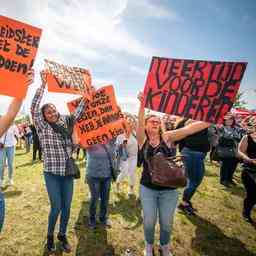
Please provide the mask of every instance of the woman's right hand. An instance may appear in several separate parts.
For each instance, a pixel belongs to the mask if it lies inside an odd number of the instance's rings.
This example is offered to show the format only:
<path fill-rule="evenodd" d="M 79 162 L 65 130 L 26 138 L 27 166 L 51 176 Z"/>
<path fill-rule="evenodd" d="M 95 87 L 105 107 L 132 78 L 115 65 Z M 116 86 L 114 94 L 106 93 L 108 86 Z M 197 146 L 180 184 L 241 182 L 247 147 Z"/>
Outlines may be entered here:
<path fill-rule="evenodd" d="M 143 92 L 139 92 L 139 93 L 137 97 L 141 104 L 141 105 L 145 106 L 144 105 L 145 98 Z"/>
<path fill-rule="evenodd" d="M 47 82 L 47 72 L 44 70 L 43 69 L 40 73 L 42 83 L 42 87 L 45 87 Z"/>
<path fill-rule="evenodd" d="M 27 81 L 26 82 L 28 86 L 34 82 L 34 71 L 35 70 L 31 69 L 27 72 Z"/>

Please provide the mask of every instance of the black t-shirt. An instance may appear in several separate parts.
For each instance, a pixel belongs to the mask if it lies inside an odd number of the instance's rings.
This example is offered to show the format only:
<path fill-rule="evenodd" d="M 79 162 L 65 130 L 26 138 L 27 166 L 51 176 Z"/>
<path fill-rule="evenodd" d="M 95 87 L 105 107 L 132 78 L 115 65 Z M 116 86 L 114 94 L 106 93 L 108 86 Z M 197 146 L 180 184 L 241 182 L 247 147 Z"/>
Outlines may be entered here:
<path fill-rule="evenodd" d="M 250 135 L 247 136 L 248 140 L 247 152 L 246 152 L 249 158 L 254 159 L 256 159 L 256 141 L 255 143 Z M 243 165 L 244 169 L 251 172 L 256 173 L 256 166 L 254 164 L 246 163 L 247 162 L 243 163 Z"/>
<path fill-rule="evenodd" d="M 186 147 L 194 151 L 196 151 L 206 153 L 210 150 L 210 145 L 208 133 L 208 128 L 206 128 L 185 138 L 177 142 L 179 144 L 179 148 L 180 152 L 184 147 Z M 175 128 L 178 129 L 184 127 L 184 122 L 182 122 Z"/>
<path fill-rule="evenodd" d="M 138 155 L 139 153 L 139 158 L 141 161 L 142 166 L 143 164 L 143 169 L 140 184 L 141 184 L 151 189 L 158 190 L 171 190 L 176 188 L 168 188 L 156 185 L 152 183 L 151 177 L 148 166 L 147 161 L 145 161 L 145 159 L 144 155 L 148 158 L 153 156 L 153 154 L 155 154 L 159 152 L 163 153 L 166 156 L 172 156 L 174 155 L 170 155 L 170 150 L 162 138 L 159 145 L 155 147 L 151 146 L 148 142 L 148 140 L 146 140 L 141 150 L 139 150 Z M 147 152 L 143 152 L 146 151 L 147 149 Z M 146 145 L 147 143 L 147 147 Z"/>

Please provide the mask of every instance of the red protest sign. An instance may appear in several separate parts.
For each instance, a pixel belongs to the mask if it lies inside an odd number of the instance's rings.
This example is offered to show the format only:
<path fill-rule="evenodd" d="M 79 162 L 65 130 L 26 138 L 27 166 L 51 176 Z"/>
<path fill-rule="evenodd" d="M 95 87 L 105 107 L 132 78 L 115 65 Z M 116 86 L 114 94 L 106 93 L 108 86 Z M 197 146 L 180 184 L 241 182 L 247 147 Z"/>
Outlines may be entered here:
<path fill-rule="evenodd" d="M 27 89 L 26 78 L 26 73 L 33 65 L 39 45 L 40 38 L 42 30 L 38 28 L 32 26 L 0 15 L 0 94 L 21 98 L 25 97 Z"/>
<path fill-rule="evenodd" d="M 96 91 L 93 95 L 91 101 L 86 98 L 86 107 L 82 117 L 78 120 L 75 126 L 76 132 L 78 136 L 80 143 L 83 147 L 88 147 L 97 144 L 103 144 L 111 139 L 116 137 L 120 134 L 124 133 L 125 129 L 125 123 L 123 119 L 123 115 L 121 111 L 116 102 L 113 86 L 105 86 Z M 74 112 L 76 108 L 79 104 L 82 98 L 80 98 L 68 103 L 68 107 L 70 112 Z"/>
<path fill-rule="evenodd" d="M 52 92 L 56 92 L 76 94 L 85 95 L 83 96 L 91 98 L 91 76 L 88 70 L 83 68 L 75 67 L 71 67 L 53 62 L 54 61 L 45 60 L 46 69 L 48 74 L 47 73 L 47 78 L 48 90 Z"/>
<path fill-rule="evenodd" d="M 169 114 L 181 116 L 192 119 L 215 123 L 221 123 L 224 116 L 231 109 L 245 71 L 247 63 L 241 62 L 224 62 L 180 59 L 170 59 L 157 57 L 153 57 L 147 78 L 146 84 L 144 89 L 145 101 L 145 107 L 149 108 L 153 110 Z"/>

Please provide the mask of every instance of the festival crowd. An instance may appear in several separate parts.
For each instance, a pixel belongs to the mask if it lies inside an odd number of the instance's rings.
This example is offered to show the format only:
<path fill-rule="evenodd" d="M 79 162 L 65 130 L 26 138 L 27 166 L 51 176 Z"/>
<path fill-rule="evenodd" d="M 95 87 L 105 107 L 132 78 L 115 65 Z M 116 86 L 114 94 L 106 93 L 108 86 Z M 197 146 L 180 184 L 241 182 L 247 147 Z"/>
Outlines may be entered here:
<path fill-rule="evenodd" d="M 144 103 L 144 95 L 139 92 L 138 97 L 140 104 L 137 116 L 124 112 L 126 123 L 125 133 L 120 135 L 104 144 L 96 144 L 85 149 L 81 146 L 73 128 L 77 120 L 82 116 L 87 104 L 85 100 L 81 100 L 74 113 L 70 115 L 61 115 L 53 103 L 48 103 L 41 106 L 41 101 L 46 89 L 46 73 L 41 71 L 41 85 L 37 90 L 34 96 L 31 107 L 32 122 L 16 126 L 13 121 L 22 103 L 21 99 L 13 99 L 6 114 L 0 117 L 0 188 L 14 185 L 15 174 L 13 165 L 17 140 L 20 147 L 24 146 L 27 154 L 32 144 L 33 156 L 31 161 L 36 162 L 38 152 L 38 159 L 43 162 L 43 171 L 46 189 L 49 197 L 50 209 L 48 220 L 47 238 L 46 247 L 50 254 L 56 251 L 54 234 L 58 217 L 60 221 L 57 237 L 61 244 L 63 251 L 70 253 L 72 249 L 67 236 L 67 231 L 70 215 L 74 184 L 74 178 L 78 178 L 79 174 L 72 157 L 80 148 L 84 149 L 86 161 L 86 175 L 85 179 L 90 192 L 90 202 L 88 216 L 88 227 L 94 230 L 99 224 L 105 227 L 111 227 L 108 211 L 111 187 L 114 183 L 115 188 L 113 193 L 121 193 L 123 181 L 127 178 L 129 187 L 128 195 L 132 197 L 135 193 L 137 167 L 141 167 L 139 197 L 142 208 L 145 245 L 144 255 L 149 256 L 155 255 L 155 225 L 159 221 L 160 229 L 159 252 L 161 256 L 168 256 L 173 255 L 170 248 L 170 241 L 175 213 L 177 208 L 185 214 L 190 215 L 196 215 L 198 210 L 193 205 L 193 198 L 205 176 L 205 159 L 209 152 L 210 162 L 219 162 L 220 184 L 228 189 L 236 185 L 234 174 L 240 163 L 242 180 L 246 193 L 244 203 L 241 207 L 241 217 L 250 224 L 255 224 L 251 214 L 256 201 L 256 118 L 251 116 L 239 120 L 231 113 L 226 114 L 223 124 L 215 125 L 208 123 L 170 115 L 145 114 Z M 179 204 L 177 186 L 167 186 L 156 183 L 152 173 L 152 158 L 163 157 L 164 161 L 168 159 L 174 160 L 180 156 L 183 164 L 178 167 L 185 170 L 186 185 Z M 0 229 L 1 231 L 4 221 L 4 199 L 1 191 Z M 27 74 L 27 84 L 32 84 L 34 75 L 32 71 Z M 8 170 L 8 179 L 5 183 L 5 170 Z"/>

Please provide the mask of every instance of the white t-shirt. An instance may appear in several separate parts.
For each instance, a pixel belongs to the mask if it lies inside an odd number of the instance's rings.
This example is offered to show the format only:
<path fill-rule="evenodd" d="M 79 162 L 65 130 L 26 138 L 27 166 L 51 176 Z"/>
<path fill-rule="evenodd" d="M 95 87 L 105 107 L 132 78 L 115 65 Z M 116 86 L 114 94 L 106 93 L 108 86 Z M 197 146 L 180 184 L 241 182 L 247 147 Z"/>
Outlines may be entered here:
<path fill-rule="evenodd" d="M 124 134 L 122 134 L 117 137 L 116 142 L 118 145 L 122 144 L 125 140 L 127 140 L 127 144 L 126 146 L 129 158 L 131 156 L 137 156 L 138 150 L 138 145 L 137 140 L 133 134 L 129 134 L 131 135 L 129 136 L 128 140 Z"/>
<path fill-rule="evenodd" d="M 19 132 L 17 127 L 15 126 L 17 125 L 12 125 L 2 136 L 0 139 L 0 142 L 4 144 L 6 148 L 7 147 L 15 146 L 17 141 L 16 142 L 15 134 L 18 138 L 19 134 Z"/>

